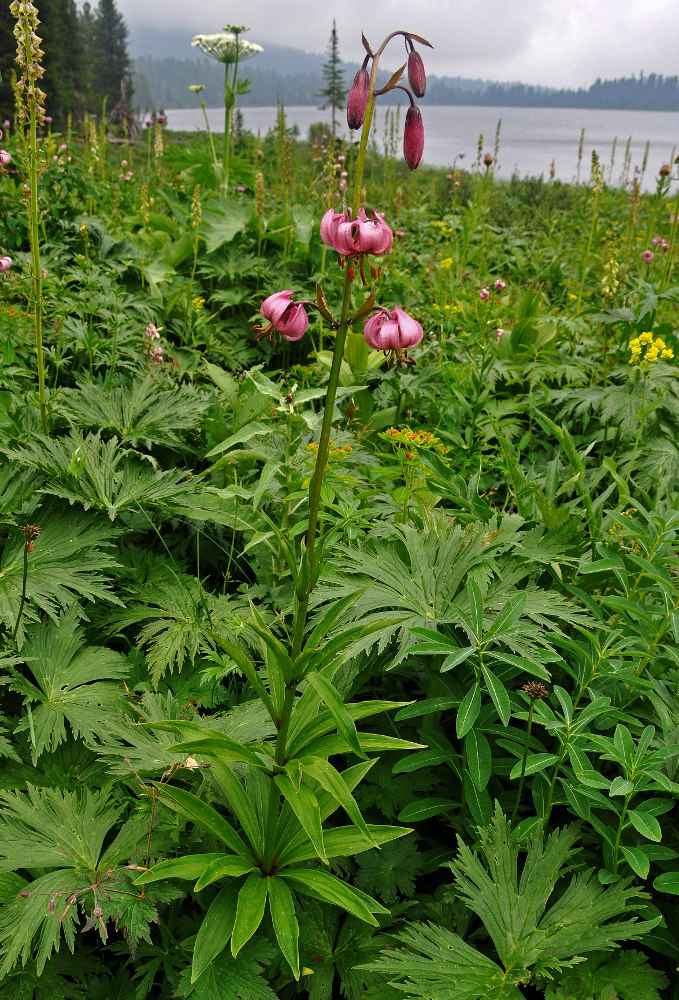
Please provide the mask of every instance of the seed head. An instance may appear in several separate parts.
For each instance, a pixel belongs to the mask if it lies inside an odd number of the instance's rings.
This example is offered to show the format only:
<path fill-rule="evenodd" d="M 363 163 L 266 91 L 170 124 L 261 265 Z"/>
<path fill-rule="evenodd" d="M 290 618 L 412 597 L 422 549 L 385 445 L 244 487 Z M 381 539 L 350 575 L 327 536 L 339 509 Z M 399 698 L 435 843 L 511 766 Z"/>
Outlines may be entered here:
<path fill-rule="evenodd" d="M 540 700 L 546 698 L 548 694 L 548 690 L 542 683 L 534 681 L 530 681 L 521 688 L 529 695 L 531 701 Z"/>

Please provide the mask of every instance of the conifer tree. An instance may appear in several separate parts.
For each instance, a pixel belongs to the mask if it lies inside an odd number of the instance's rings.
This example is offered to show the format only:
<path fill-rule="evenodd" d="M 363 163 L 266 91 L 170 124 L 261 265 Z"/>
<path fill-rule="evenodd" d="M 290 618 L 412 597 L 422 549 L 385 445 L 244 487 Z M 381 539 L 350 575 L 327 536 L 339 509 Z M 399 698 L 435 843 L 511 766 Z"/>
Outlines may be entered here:
<path fill-rule="evenodd" d="M 322 74 L 324 82 L 324 88 L 315 95 L 323 99 L 323 103 L 320 107 L 321 111 L 331 107 L 332 134 L 336 135 L 336 112 L 343 109 L 346 98 L 346 89 L 344 85 L 344 72 L 341 67 L 336 26 L 336 22 L 333 18 L 333 25 L 328 45 L 327 53 L 328 57 L 322 68 Z"/>
<path fill-rule="evenodd" d="M 128 30 L 122 15 L 117 9 L 115 0 L 99 0 L 94 12 L 84 8 L 83 17 L 91 20 L 92 30 L 88 53 L 91 70 L 90 87 L 95 111 L 100 110 L 104 97 L 109 110 L 116 105 L 120 98 L 121 81 L 126 80 L 128 100 L 131 93 L 131 67 L 127 44 Z"/>

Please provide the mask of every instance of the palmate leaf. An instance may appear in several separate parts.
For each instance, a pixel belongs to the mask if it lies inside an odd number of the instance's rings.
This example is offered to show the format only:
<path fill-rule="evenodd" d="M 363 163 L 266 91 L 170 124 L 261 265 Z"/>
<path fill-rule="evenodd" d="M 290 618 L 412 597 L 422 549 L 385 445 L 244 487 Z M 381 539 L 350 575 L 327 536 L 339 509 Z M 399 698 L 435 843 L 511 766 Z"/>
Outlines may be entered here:
<path fill-rule="evenodd" d="M 134 452 L 121 447 L 117 437 L 104 442 L 99 434 L 84 434 L 74 429 L 67 438 L 37 438 L 21 448 L 6 451 L 10 458 L 43 474 L 46 478 L 42 491 L 81 505 L 86 509 L 104 510 L 112 521 L 123 512 L 157 508 L 171 509 L 189 506 L 202 489 L 186 472 L 177 469 L 161 471 L 154 467 L 152 460 L 139 459 Z"/>
<path fill-rule="evenodd" d="M 460 840 L 458 859 L 450 865 L 455 877 L 455 894 L 483 923 L 500 960 L 501 966 L 441 926 L 420 924 L 411 927 L 398 938 L 408 949 L 386 952 L 370 967 L 383 973 L 386 981 L 410 996 L 443 1000 L 519 1000 L 518 984 L 528 983 L 544 974 L 549 978 L 584 954 L 615 949 L 621 941 L 635 940 L 657 925 L 658 920 L 638 921 L 631 899 L 645 896 L 625 881 L 606 887 L 592 881 L 591 872 L 576 874 L 549 909 L 548 904 L 558 882 L 568 873 L 579 831 L 575 826 L 553 832 L 544 842 L 540 826 L 530 845 L 523 866 L 519 871 L 519 841 L 498 808 L 490 826 L 478 828 L 483 861 Z"/>
<path fill-rule="evenodd" d="M 53 752 L 66 738 L 66 722 L 75 736 L 92 739 L 107 719 L 114 715 L 124 715 L 128 711 L 123 685 L 114 681 L 124 678 L 130 668 L 122 654 L 102 647 L 85 646 L 85 636 L 78 624 L 78 612 L 75 606 L 47 627 L 41 625 L 30 630 L 28 641 L 23 648 L 23 653 L 34 680 L 33 684 L 16 672 L 11 687 L 25 696 L 26 703 L 31 705 L 31 716 L 23 719 L 15 732 L 30 731 L 32 744 L 32 759 L 34 764 L 46 748 Z"/>
<path fill-rule="evenodd" d="M 261 974 L 263 968 L 274 956 L 274 951 L 264 942 L 259 940 L 254 944 L 244 947 L 235 959 L 228 951 L 223 951 L 195 981 L 191 983 L 191 969 L 187 968 L 180 976 L 174 995 L 187 1000 L 277 1000 L 276 994 L 272 991 Z"/>
<path fill-rule="evenodd" d="M 151 377 L 141 380 L 132 380 L 109 388 L 96 382 L 86 382 L 78 385 L 78 389 L 62 389 L 54 400 L 54 410 L 66 418 L 72 426 L 114 434 L 122 444 L 164 445 L 177 448 L 183 445 L 177 432 L 196 427 L 210 401 L 210 396 L 184 384 L 178 387 L 162 388 Z"/>
<path fill-rule="evenodd" d="M 522 1000 L 524 995 L 508 980 L 500 967 L 476 949 L 468 945 L 456 934 L 443 927 L 422 923 L 412 923 L 404 933 L 394 936 L 406 948 L 383 951 L 378 959 L 367 967 L 380 974 L 403 995 L 424 1000 Z"/>
<path fill-rule="evenodd" d="M 236 643 L 235 630 L 250 607 L 246 600 L 214 595 L 204 589 L 199 580 L 187 574 L 166 574 L 164 578 L 156 576 L 150 585 L 146 580 L 130 591 L 124 610 L 111 612 L 108 618 L 112 625 L 110 632 L 118 635 L 125 627 L 136 626 L 137 645 L 146 648 L 148 665 L 155 684 L 168 669 L 181 669 L 185 662 L 194 660 L 198 655 L 210 652 L 215 648 L 211 635 L 216 632 Z"/>
<path fill-rule="evenodd" d="M 317 603 L 336 600 L 365 587 L 352 607 L 353 623 L 367 624 L 378 618 L 386 608 L 403 615 L 401 622 L 387 623 L 374 635 L 368 634 L 351 645 L 352 654 L 367 649 L 377 641 L 381 651 L 396 639 L 399 648 L 394 663 L 400 662 L 417 640 L 411 629 L 424 627 L 431 629 L 440 623 L 458 624 L 472 611 L 470 586 L 478 589 L 483 607 L 483 630 L 489 630 L 508 602 L 525 597 L 525 605 L 510 637 L 496 639 L 520 655 L 550 644 L 548 632 L 559 632 L 562 625 L 589 624 L 589 618 L 581 608 L 553 591 L 539 590 L 527 581 L 535 569 L 541 569 L 540 562 L 533 564 L 522 555 L 522 519 L 512 514 L 499 519 L 495 515 L 489 523 L 464 527 L 449 523 L 447 516 L 433 513 L 430 522 L 420 529 L 413 525 L 390 527 L 391 536 L 385 541 L 370 541 L 361 548 L 341 549 L 336 552 L 332 577 L 314 591 Z"/>
<path fill-rule="evenodd" d="M 576 825 L 552 832 L 544 842 L 540 827 L 531 841 L 523 868 L 519 874 L 519 850 L 516 835 L 510 832 L 505 816 L 498 810 L 490 826 L 484 829 L 481 844 L 485 864 L 460 840 L 458 859 L 450 865 L 455 877 L 457 893 L 484 923 L 505 968 L 520 977 L 529 969 L 558 968 L 577 954 L 616 948 L 619 942 L 637 939 L 653 927 L 655 922 L 620 918 L 634 912 L 630 900 L 643 894 L 630 886 L 630 879 L 605 888 L 592 879 L 592 872 L 578 873 L 549 909 L 548 904 L 558 880 L 565 875 L 580 831 Z"/>
<path fill-rule="evenodd" d="M 81 794 L 28 786 L 27 792 L 0 793 L 0 872 L 38 870 L 38 877 L 28 881 L 14 874 L 0 877 L 0 950 L 3 954 L 0 977 L 10 970 L 20 958 L 24 965 L 31 957 L 36 961 L 38 974 L 52 953 L 60 947 L 62 930 L 69 949 L 73 951 L 81 906 L 90 915 L 95 900 L 89 887 L 98 882 L 98 899 L 107 901 L 116 896 L 112 909 L 118 914 L 127 898 L 108 889 L 131 891 L 130 872 L 115 870 L 134 856 L 148 831 L 148 819 L 142 816 L 128 820 L 111 841 L 112 832 L 120 817 L 121 809 L 112 807 L 103 792 Z M 55 903 L 53 913 L 48 906 L 50 899 Z M 68 902 L 74 893 L 78 896 L 75 903 Z M 33 942 L 39 934 L 37 947 Z"/>
<path fill-rule="evenodd" d="M 548 984 L 545 994 L 545 1000 L 606 1000 L 609 996 L 619 1000 L 661 1000 L 660 990 L 668 985 L 666 977 L 652 968 L 648 963 L 645 954 L 632 950 L 625 950 L 613 956 L 605 954 L 595 954 L 589 957 L 585 963 L 579 964 L 561 975 L 557 984 Z"/>
<path fill-rule="evenodd" d="M 33 512 L 31 522 L 41 528 L 41 533 L 28 557 L 26 597 L 18 639 L 23 640 L 23 620 L 37 620 L 39 611 L 43 611 L 56 620 L 59 611 L 70 607 L 75 600 L 103 600 L 110 603 L 121 604 L 112 592 L 108 577 L 112 569 L 118 565 L 110 551 L 117 532 L 108 525 L 72 510 L 64 510 L 54 502 L 48 502 Z M 0 560 L 0 619 L 12 630 L 17 620 L 22 591 L 23 573 L 24 537 L 17 529 L 10 529 Z"/>

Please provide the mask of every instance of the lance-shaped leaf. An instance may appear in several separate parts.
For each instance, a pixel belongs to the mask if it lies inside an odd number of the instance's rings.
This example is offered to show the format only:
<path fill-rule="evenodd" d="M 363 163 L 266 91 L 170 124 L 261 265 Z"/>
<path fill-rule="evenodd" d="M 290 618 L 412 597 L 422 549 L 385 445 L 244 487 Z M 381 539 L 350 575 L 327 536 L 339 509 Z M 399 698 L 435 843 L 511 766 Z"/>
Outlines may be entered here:
<path fill-rule="evenodd" d="M 378 90 L 375 90 L 376 96 L 385 94 L 386 93 L 395 87 L 402 75 L 405 69 L 407 64 L 403 64 L 398 70 L 394 72 L 386 84 Z"/>
<path fill-rule="evenodd" d="M 231 825 L 212 807 L 193 794 L 183 789 L 158 783 L 155 784 L 158 797 L 167 805 L 203 829 L 211 833 L 224 843 L 231 851 L 254 865 L 255 861 L 243 840 Z"/>
<path fill-rule="evenodd" d="M 159 862 L 147 871 L 142 873 L 134 882 L 135 885 L 142 885 L 168 878 L 181 878 L 193 881 L 201 876 L 205 870 L 211 863 L 224 857 L 223 853 L 206 853 L 195 855 L 188 855 Z"/>
<path fill-rule="evenodd" d="M 230 808 L 239 820 L 255 854 L 260 854 L 263 850 L 263 840 L 261 828 L 254 808 L 239 779 L 228 764 L 224 764 L 215 760 L 209 770 L 208 780 L 214 779 L 223 793 Z"/>
<path fill-rule="evenodd" d="M 191 976 L 191 983 L 195 982 L 202 973 L 223 950 L 226 946 L 231 936 L 235 920 L 237 900 L 237 890 L 235 886 L 230 885 L 224 887 L 213 900 L 202 922 L 195 940 Z"/>
<path fill-rule="evenodd" d="M 249 875 L 244 885 L 239 891 L 235 918 L 231 940 L 231 950 L 234 957 L 254 934 L 260 925 L 263 918 L 265 905 L 267 899 L 268 879 L 259 873 Z"/>
<path fill-rule="evenodd" d="M 255 870 L 255 865 L 237 856 L 222 855 L 209 864 L 195 884 L 194 891 L 199 891 L 216 881 L 225 878 L 238 878 Z"/>
<path fill-rule="evenodd" d="M 248 627 L 254 631 L 262 640 L 274 658 L 274 662 L 282 674 L 285 682 L 289 683 L 295 676 L 295 668 L 288 652 L 283 644 L 273 633 L 251 602 L 251 610 L 254 620 L 248 622 Z"/>
<path fill-rule="evenodd" d="M 367 923 L 377 926 L 377 921 L 373 915 L 375 913 L 387 914 L 389 911 L 365 894 L 323 871 L 299 869 L 284 872 L 280 877 L 291 883 L 295 889 L 304 894 L 340 907 L 350 914 Z"/>
<path fill-rule="evenodd" d="M 282 953 L 289 965 L 296 980 L 300 978 L 299 957 L 299 927 L 295 912 L 294 900 L 291 892 L 285 881 L 278 877 L 269 877 L 268 883 L 269 907 L 275 934 Z"/>
<path fill-rule="evenodd" d="M 360 319 L 368 315 L 374 307 L 375 303 L 375 289 L 372 285 L 370 293 L 352 317 L 347 321 L 348 325 L 351 325 Z"/>
<path fill-rule="evenodd" d="M 338 325 L 328 305 L 322 285 L 317 282 L 316 289 L 316 301 L 318 309 L 322 316 L 336 329 Z"/>
<path fill-rule="evenodd" d="M 318 674 L 312 672 L 307 675 L 308 682 L 315 690 L 332 715 L 338 729 L 354 752 L 361 758 L 366 758 L 360 746 L 355 724 L 346 708 L 343 700 L 330 681 Z"/>
<path fill-rule="evenodd" d="M 357 828 L 374 847 L 380 846 L 370 832 L 354 798 L 341 775 L 326 759 L 304 757 L 302 761 L 305 774 L 316 780 L 330 795 L 334 797 L 352 822 Z"/>
<path fill-rule="evenodd" d="M 323 832 L 320 811 L 317 799 L 311 790 L 302 783 L 297 789 L 289 777 L 283 774 L 277 774 L 275 780 L 276 784 L 284 796 L 311 841 L 315 852 L 324 863 L 328 863 L 323 841 Z"/>
<path fill-rule="evenodd" d="M 372 849 L 372 844 L 353 826 L 335 827 L 324 832 L 324 847 L 328 858 L 341 857 L 350 857 Z M 381 845 L 402 837 L 413 832 L 411 828 L 368 824 L 368 829 L 374 841 Z M 305 861 L 312 860 L 315 856 L 315 852 L 306 844 L 299 844 L 283 850 L 279 857 L 279 865 L 285 867 Z"/>
<path fill-rule="evenodd" d="M 217 730 L 206 728 L 185 720 L 162 720 L 144 724 L 150 728 L 178 733 L 188 737 L 180 743 L 169 748 L 172 752 L 199 753 L 206 755 L 212 755 L 225 762 L 230 761 L 237 761 L 261 768 L 266 766 L 257 752 L 246 745 L 234 740 Z"/>
<path fill-rule="evenodd" d="M 294 729 L 292 727 L 287 749 L 289 753 L 295 756 L 301 753 L 309 744 L 333 730 L 336 726 L 335 717 L 328 711 L 324 711 L 303 725 L 298 724 L 302 718 L 310 716 L 314 710 L 314 705 L 310 711 L 304 711 L 308 708 L 307 693 L 311 696 L 314 690 L 310 686 L 297 704 L 293 713 Z M 371 700 L 357 703 L 350 703 L 344 706 L 352 721 L 358 720 L 402 708 L 409 703 Z M 358 740 L 362 734 L 358 733 Z"/>
<path fill-rule="evenodd" d="M 238 667 L 250 683 L 262 702 L 265 706 L 275 724 L 277 718 L 275 709 L 270 696 L 263 684 L 252 661 L 238 646 L 225 639 L 215 632 L 210 632 L 208 636 L 235 661 Z"/>

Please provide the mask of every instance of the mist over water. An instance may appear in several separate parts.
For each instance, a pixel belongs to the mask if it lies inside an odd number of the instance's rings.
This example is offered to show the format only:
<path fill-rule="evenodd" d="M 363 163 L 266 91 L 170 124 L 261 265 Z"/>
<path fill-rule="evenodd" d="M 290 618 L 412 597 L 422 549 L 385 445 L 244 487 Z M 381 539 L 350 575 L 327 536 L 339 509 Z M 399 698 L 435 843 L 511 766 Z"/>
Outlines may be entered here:
<path fill-rule="evenodd" d="M 580 182 L 588 182 L 593 149 L 598 154 L 607 184 L 618 186 L 631 178 L 635 166 L 642 167 L 647 143 L 649 148 L 646 172 L 643 181 L 644 190 L 654 190 L 660 164 L 670 162 L 679 152 L 679 112 L 620 111 L 616 110 L 455 106 L 424 106 L 422 110 L 425 129 L 425 148 L 422 162 L 430 166 L 451 166 L 459 152 L 465 152 L 465 158 L 457 164 L 468 171 L 476 161 L 479 134 L 484 134 L 483 152 L 493 152 L 497 125 L 501 119 L 499 148 L 496 176 L 508 179 L 515 173 L 519 176 L 542 176 L 547 180 L 553 161 L 556 178 L 567 183 L 576 179 L 578 168 L 578 152 L 581 130 L 585 129 L 584 149 L 580 169 Z M 276 125 L 276 107 L 245 107 L 240 109 L 246 129 L 263 136 Z M 202 111 L 198 109 L 167 109 L 168 129 L 180 131 L 202 130 L 205 126 Z M 327 114 L 311 106 L 285 108 L 288 127 L 297 126 L 301 137 L 306 138 L 309 126 L 327 118 Z M 389 108 L 377 108 L 374 135 L 378 148 L 383 149 L 385 137 L 385 116 Z M 211 128 L 216 132 L 223 131 L 224 108 L 208 108 L 207 112 Z M 626 145 L 630 138 L 630 169 L 626 179 L 624 175 Z M 345 137 L 349 134 L 343 114 L 340 119 L 340 131 Z M 402 132 L 405 109 L 401 107 L 400 126 Z"/>

